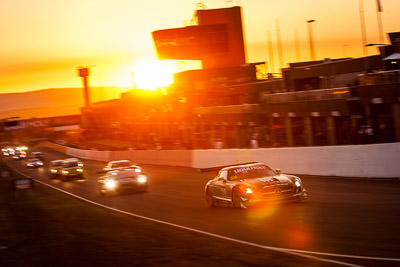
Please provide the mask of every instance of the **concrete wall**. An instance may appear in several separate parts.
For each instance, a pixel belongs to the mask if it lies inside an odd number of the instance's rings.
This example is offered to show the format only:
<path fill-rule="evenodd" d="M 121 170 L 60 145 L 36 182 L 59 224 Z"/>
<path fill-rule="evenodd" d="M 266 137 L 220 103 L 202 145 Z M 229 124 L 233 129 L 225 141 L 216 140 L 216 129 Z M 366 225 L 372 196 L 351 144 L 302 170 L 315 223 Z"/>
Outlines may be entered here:
<path fill-rule="evenodd" d="M 214 166 L 256 161 L 266 163 L 274 169 L 278 168 L 287 173 L 332 176 L 361 177 L 400 177 L 400 143 L 392 143 L 388 144 L 374 144 L 368 145 L 346 146 L 303 147 L 299 148 L 279 148 L 244 150 L 240 149 L 218 150 L 197 150 L 193 151 L 193 167 L 198 168 L 206 168 L 213 164 Z"/>
<path fill-rule="evenodd" d="M 280 168 L 284 173 L 329 176 L 359 177 L 380 178 L 400 178 L 400 143 L 342 146 L 304 147 L 298 147 L 258 149 L 226 149 L 218 150 L 214 149 L 204 150 L 159 150 L 107 151 L 101 151 L 83 150 L 61 146 L 45 141 L 42 145 L 75 157 L 97 160 L 106 162 L 112 160 L 125 159 L 129 159 L 138 164 L 149 164 L 175 166 L 198 168 L 206 168 L 254 161 L 266 163 L 274 169 Z"/>

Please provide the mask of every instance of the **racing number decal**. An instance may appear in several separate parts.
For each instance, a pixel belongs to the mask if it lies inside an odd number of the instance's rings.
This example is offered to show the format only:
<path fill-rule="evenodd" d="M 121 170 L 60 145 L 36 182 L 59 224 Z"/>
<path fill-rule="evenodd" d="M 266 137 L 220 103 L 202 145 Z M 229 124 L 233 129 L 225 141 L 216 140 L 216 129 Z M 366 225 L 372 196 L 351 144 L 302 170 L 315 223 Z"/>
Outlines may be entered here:
<path fill-rule="evenodd" d="M 226 197 L 227 193 L 226 195 L 226 188 L 221 188 L 221 196 Z"/>

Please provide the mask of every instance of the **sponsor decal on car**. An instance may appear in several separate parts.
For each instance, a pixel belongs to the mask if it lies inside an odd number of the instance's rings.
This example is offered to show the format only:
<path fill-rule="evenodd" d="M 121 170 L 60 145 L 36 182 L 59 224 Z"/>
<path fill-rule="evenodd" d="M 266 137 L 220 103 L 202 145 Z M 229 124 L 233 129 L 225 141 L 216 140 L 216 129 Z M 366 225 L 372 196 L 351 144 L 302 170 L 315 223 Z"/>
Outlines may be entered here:
<path fill-rule="evenodd" d="M 257 166 L 253 166 L 238 168 L 233 170 L 233 173 L 236 174 L 249 171 L 251 170 L 260 169 L 260 170 L 262 169 L 266 169 L 266 166 L 260 165 L 255 165 Z"/>

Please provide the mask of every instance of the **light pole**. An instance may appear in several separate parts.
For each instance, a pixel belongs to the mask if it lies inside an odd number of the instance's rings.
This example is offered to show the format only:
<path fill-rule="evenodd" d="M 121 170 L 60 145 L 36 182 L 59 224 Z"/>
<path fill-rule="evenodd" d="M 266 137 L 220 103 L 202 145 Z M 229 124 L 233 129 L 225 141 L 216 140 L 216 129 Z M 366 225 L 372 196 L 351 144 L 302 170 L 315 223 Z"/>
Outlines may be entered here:
<path fill-rule="evenodd" d="M 384 41 L 383 28 L 382 23 L 382 19 L 381 14 L 383 11 L 382 6 L 380 2 L 380 0 L 377 0 L 377 15 L 378 25 L 380 41 L 382 44 Z"/>
<path fill-rule="evenodd" d="M 343 44 L 343 49 L 344 57 L 347 58 L 347 49 L 348 45 L 346 43 L 344 46 Z"/>
<path fill-rule="evenodd" d="M 367 42 L 366 31 L 365 24 L 364 13 L 363 4 L 363 0 L 359 0 L 359 6 L 360 20 L 361 28 L 362 40 L 364 55 L 365 57 L 368 56 L 368 51 L 366 46 Z"/>
<path fill-rule="evenodd" d="M 309 23 L 308 24 L 309 41 L 310 48 L 310 52 L 311 60 L 314 61 L 315 61 L 315 52 L 313 36 L 312 25 L 310 24 L 316 21 L 314 20 L 309 20 L 305 22 Z"/>
<path fill-rule="evenodd" d="M 77 69 L 78 77 L 81 77 L 82 79 L 84 94 L 84 96 L 85 106 L 88 107 L 90 106 L 90 95 L 88 81 L 88 76 L 90 76 L 90 67 L 94 67 L 94 65 L 90 65 L 92 66 L 84 67 L 78 67 Z"/>

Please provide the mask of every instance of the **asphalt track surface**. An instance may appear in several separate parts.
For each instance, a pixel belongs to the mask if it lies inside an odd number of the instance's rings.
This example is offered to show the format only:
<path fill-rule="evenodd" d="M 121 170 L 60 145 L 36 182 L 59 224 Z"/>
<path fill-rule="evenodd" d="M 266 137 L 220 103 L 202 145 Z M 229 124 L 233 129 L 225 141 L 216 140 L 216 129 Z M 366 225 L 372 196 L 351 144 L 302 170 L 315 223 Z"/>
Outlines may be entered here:
<path fill-rule="evenodd" d="M 340 263 L 347 263 L 364 266 L 400 266 L 400 180 L 392 179 L 361 179 L 300 176 L 308 192 L 309 199 L 304 202 L 281 204 L 269 204 L 249 209 L 238 209 L 227 207 L 208 208 L 205 201 L 204 187 L 207 181 L 214 177 L 214 172 L 202 173 L 190 168 L 168 167 L 146 165 L 142 166 L 149 180 L 149 192 L 106 197 L 100 195 L 97 179 L 106 163 L 85 160 L 85 180 L 72 180 L 64 182 L 58 179 L 52 179 L 47 168 L 50 160 L 70 158 L 70 156 L 45 148 L 34 150 L 43 152 L 45 159 L 44 168 L 30 169 L 26 168 L 24 160 L 16 161 L 11 158 L 4 158 L 12 167 L 37 180 L 91 201 L 116 209 L 161 221 L 232 239 L 272 248 L 282 248 L 290 252 L 336 261 Z"/>

